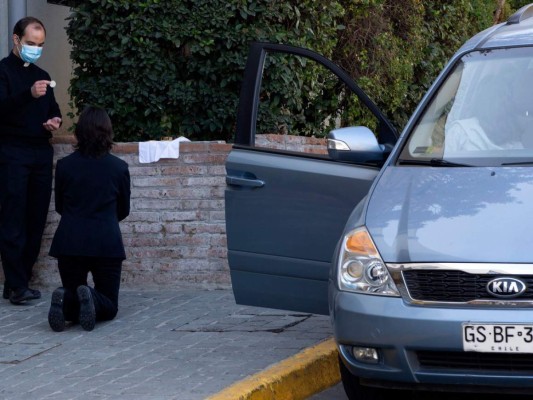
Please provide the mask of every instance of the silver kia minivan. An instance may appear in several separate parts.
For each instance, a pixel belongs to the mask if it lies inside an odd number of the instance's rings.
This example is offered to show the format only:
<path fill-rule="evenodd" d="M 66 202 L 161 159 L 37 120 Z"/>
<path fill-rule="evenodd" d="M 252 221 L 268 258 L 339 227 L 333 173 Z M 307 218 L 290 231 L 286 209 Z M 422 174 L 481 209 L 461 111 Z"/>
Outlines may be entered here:
<path fill-rule="evenodd" d="M 226 218 L 228 257 L 235 300 L 241 304 L 330 315 L 338 351 L 343 384 L 349 399 L 391 398 L 395 390 L 428 390 L 489 393 L 533 393 L 533 4 L 521 8 L 505 22 L 475 35 L 458 50 L 435 81 L 400 134 L 353 80 L 331 61 L 307 49 L 271 43 L 255 43 L 251 46 L 242 86 L 235 143 L 226 161 Z M 375 118 L 375 126 L 334 127 L 329 134 L 324 153 L 268 148 L 257 143 L 256 127 L 263 76 L 268 73 L 268 56 L 281 53 L 319 64 L 341 83 Z"/>

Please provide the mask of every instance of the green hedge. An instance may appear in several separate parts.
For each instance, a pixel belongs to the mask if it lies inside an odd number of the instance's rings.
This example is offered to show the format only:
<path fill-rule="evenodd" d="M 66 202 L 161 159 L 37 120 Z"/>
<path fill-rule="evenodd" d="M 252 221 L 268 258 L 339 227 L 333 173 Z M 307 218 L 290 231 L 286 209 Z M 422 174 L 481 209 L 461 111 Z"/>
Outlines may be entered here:
<path fill-rule="evenodd" d="M 288 1 L 220 0 L 149 0 L 132 2 L 128 0 L 87 0 L 79 4 L 70 18 L 67 33 L 72 46 L 71 58 L 76 65 L 70 91 L 74 107 L 80 109 L 86 104 L 98 104 L 107 108 L 112 118 L 117 140 L 128 141 L 155 139 L 171 135 L 182 135 L 195 140 L 220 139 L 230 141 L 233 135 L 240 87 L 249 42 L 253 40 L 283 42 L 316 49 L 329 55 L 336 44 L 337 20 L 343 13 L 338 1 L 326 0 L 304 0 L 295 5 Z M 291 75 L 290 65 L 281 66 L 277 73 L 277 82 L 287 81 Z M 298 86 L 291 85 L 292 91 L 304 91 L 305 78 Z M 272 121 L 280 108 L 273 104 L 269 117 Z M 290 95 L 283 98 L 295 99 L 299 97 Z M 299 107 L 292 103 L 291 109 Z"/>
<path fill-rule="evenodd" d="M 77 2 L 67 28 L 75 69 L 70 88 L 73 107 L 80 110 L 85 104 L 98 104 L 109 110 L 118 141 L 137 141 L 182 135 L 194 140 L 232 140 L 243 70 L 250 41 L 267 41 L 308 47 L 332 59 L 349 72 L 400 130 L 420 98 L 447 60 L 468 37 L 492 24 L 497 0 L 337 0 L 301 0 L 297 2 L 273 0 L 87 0 Z M 314 117 L 320 112 L 328 114 L 338 106 L 338 98 L 326 96 L 324 90 L 333 84 L 324 79 L 317 82 L 318 71 L 301 60 L 281 57 L 269 59 L 269 74 L 264 86 L 260 111 L 261 131 L 323 136 L 327 131 L 323 118 Z M 344 124 L 370 124 L 368 116 L 353 104 L 348 104 L 340 117 Z M 507 3 L 504 17 L 523 3 L 516 0 Z"/>
<path fill-rule="evenodd" d="M 434 0 L 430 1 L 410 0 L 397 1 L 393 0 L 347 0 L 344 5 L 347 11 L 345 17 L 346 30 L 341 33 L 339 43 L 335 55 L 335 61 L 350 73 L 367 93 L 387 115 L 396 127 L 401 130 L 421 98 L 451 56 L 469 37 L 491 25 L 497 2 L 492 0 Z M 366 124 L 365 115 L 354 109 L 346 115 L 345 124 Z"/>

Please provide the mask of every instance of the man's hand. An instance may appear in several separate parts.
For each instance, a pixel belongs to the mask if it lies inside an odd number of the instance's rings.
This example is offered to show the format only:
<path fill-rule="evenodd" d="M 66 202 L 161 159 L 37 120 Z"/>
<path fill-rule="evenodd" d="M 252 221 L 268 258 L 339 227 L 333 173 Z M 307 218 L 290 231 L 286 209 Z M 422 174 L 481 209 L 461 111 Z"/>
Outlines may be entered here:
<path fill-rule="evenodd" d="M 31 93 L 34 98 L 38 98 L 45 95 L 47 90 L 47 86 L 49 85 L 51 81 L 45 80 L 39 80 L 41 81 L 36 81 L 31 88 Z"/>
<path fill-rule="evenodd" d="M 60 127 L 62 119 L 58 117 L 53 117 L 55 118 L 50 119 L 44 123 L 43 122 L 43 127 L 47 130 L 51 132 L 55 131 L 56 130 Z"/>

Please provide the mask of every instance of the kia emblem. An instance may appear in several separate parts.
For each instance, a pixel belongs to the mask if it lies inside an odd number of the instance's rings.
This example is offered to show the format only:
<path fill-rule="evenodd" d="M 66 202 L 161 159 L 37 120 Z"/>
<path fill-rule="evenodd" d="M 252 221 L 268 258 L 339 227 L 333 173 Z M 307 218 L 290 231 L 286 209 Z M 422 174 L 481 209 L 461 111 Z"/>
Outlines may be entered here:
<path fill-rule="evenodd" d="M 502 298 L 514 298 L 520 296 L 527 288 L 526 284 L 521 280 L 516 278 L 506 277 L 501 277 L 490 280 L 487 284 L 486 289 L 489 294 L 495 297 Z"/>

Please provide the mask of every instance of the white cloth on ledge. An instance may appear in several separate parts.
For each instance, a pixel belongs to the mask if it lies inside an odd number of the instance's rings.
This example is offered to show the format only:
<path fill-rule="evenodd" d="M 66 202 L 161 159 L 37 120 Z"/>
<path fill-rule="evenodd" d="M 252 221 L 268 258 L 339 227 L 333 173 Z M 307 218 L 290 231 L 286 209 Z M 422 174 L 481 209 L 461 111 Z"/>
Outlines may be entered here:
<path fill-rule="evenodd" d="M 179 143 L 183 141 L 189 142 L 191 141 L 183 136 L 171 141 L 158 141 L 152 140 L 144 142 L 139 142 L 139 163 L 146 163 L 155 162 L 162 158 L 179 158 Z"/>

